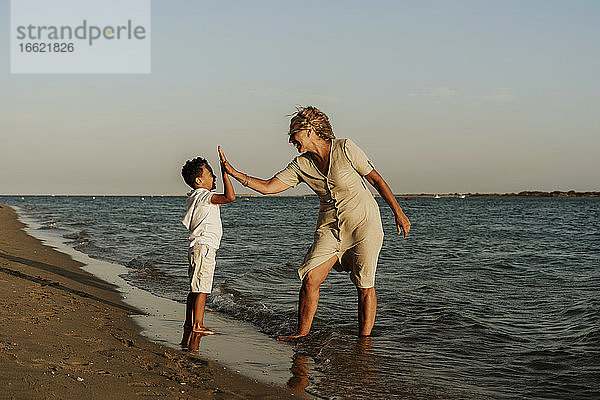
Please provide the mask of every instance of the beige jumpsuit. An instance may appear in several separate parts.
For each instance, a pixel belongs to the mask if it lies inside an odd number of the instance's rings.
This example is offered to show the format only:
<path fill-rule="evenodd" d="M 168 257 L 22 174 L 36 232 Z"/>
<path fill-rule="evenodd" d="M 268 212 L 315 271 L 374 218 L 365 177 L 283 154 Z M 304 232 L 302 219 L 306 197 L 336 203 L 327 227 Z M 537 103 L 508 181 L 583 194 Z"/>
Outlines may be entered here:
<path fill-rule="evenodd" d="M 349 271 L 352 282 L 359 288 L 369 288 L 374 286 L 376 266 L 383 239 L 383 232 L 378 205 L 362 178 L 373 170 L 373 165 L 362 150 L 349 139 L 334 139 L 331 146 L 328 172 L 326 176 L 320 172 L 309 153 L 304 153 L 298 156 L 284 169 L 275 175 L 282 182 L 293 187 L 303 181 L 320 197 L 320 205 L 314 241 L 306 255 L 303 263 L 298 272 L 301 281 L 310 270 L 318 266 L 335 255 L 338 259 L 333 268 L 339 271 Z"/>

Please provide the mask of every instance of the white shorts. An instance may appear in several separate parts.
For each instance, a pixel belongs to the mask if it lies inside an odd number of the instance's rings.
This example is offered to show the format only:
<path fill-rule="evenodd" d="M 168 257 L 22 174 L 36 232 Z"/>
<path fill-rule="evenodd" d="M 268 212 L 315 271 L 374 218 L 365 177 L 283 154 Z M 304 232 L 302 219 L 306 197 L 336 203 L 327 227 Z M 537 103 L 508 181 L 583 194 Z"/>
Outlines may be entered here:
<path fill-rule="evenodd" d="M 216 249 L 204 244 L 195 244 L 193 247 L 189 247 L 188 252 L 188 258 L 189 262 L 188 275 L 190 287 L 190 291 L 194 293 L 211 293 L 215 266 L 216 264 Z"/>

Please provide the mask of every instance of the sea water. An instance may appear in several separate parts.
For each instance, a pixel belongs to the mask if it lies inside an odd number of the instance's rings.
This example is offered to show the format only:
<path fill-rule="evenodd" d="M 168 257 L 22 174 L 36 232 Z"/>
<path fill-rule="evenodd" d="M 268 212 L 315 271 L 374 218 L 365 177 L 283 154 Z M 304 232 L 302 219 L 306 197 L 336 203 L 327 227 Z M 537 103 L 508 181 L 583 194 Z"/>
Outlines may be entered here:
<path fill-rule="evenodd" d="M 413 224 L 408 240 L 398 237 L 390 209 L 379 199 L 385 237 L 378 265 L 376 286 L 379 304 L 372 338 L 357 339 L 357 292 L 346 274 L 332 271 L 321 287 L 319 307 L 310 336 L 293 344 L 289 365 L 289 385 L 329 399 L 373 399 L 596 398 L 600 397 L 600 201 L 595 199 L 446 198 L 401 200 L 401 205 Z M 319 203 L 316 197 L 243 197 L 221 208 L 224 235 L 217 257 L 214 288 L 207 305 L 222 317 L 251 324 L 269 340 L 295 331 L 299 280 L 296 270 L 312 241 Z M 180 221 L 185 211 L 185 197 L 2 196 L 0 202 L 17 207 L 21 214 L 38 221 L 40 234 L 48 231 L 63 238 L 69 246 L 95 258 L 126 266 L 122 277 L 131 285 L 172 301 L 183 302 L 187 294 L 187 233 Z"/>

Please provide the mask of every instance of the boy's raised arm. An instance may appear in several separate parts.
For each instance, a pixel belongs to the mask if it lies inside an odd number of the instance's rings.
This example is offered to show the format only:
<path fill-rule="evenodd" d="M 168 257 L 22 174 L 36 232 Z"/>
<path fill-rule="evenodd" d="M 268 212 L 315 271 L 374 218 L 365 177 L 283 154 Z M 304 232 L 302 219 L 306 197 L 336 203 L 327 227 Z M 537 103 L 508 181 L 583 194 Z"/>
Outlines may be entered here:
<path fill-rule="evenodd" d="M 235 194 L 233 186 L 224 166 L 224 164 L 226 161 L 225 157 L 219 145 L 218 147 L 219 156 L 220 160 L 221 172 L 223 177 L 224 189 L 224 194 L 213 194 L 211 198 L 211 203 L 216 204 L 226 204 L 235 201 Z"/>

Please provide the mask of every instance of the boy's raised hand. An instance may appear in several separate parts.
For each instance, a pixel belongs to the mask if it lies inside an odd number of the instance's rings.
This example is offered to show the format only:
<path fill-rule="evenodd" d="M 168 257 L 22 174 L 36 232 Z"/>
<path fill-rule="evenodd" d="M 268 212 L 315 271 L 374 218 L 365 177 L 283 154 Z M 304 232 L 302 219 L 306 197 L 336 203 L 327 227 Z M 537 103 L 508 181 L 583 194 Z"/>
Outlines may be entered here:
<path fill-rule="evenodd" d="M 224 194 L 213 194 L 211 198 L 211 203 L 216 204 L 226 204 L 231 202 L 235 200 L 235 193 L 231 181 L 229 177 L 229 170 L 234 170 L 228 162 L 220 146 L 218 146 L 218 150 L 224 187 Z"/>
<path fill-rule="evenodd" d="M 220 146 L 218 146 L 218 150 L 220 162 L 223 170 L 229 173 L 232 168 L 228 161 L 227 160 Z"/>

